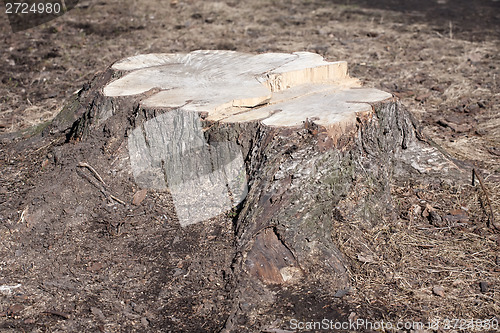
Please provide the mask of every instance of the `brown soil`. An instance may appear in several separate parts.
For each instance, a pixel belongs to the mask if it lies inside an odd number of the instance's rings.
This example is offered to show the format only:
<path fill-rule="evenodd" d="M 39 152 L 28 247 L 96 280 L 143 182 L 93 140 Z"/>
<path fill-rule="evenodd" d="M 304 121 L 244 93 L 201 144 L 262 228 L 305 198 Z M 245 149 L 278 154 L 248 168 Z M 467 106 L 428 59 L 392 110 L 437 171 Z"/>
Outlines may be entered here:
<path fill-rule="evenodd" d="M 187 52 L 198 49 L 227 49 L 251 52 L 314 51 L 331 60 L 348 60 L 352 77 L 360 78 L 364 84 L 395 93 L 422 124 L 424 133 L 470 170 L 474 165 L 484 178 L 484 188 L 443 178 L 443 184 L 399 183 L 393 187 L 397 218 L 372 225 L 339 217 L 333 236 L 350 262 L 351 291 L 343 297 L 334 297 L 316 285 L 298 285 L 276 291 L 274 307 L 263 310 L 259 318 L 249 318 L 249 323 L 271 328 L 289 329 L 289 319 L 308 320 L 360 318 L 375 320 L 425 321 L 440 318 L 487 319 L 499 315 L 500 236 L 491 224 L 490 207 L 498 224 L 500 220 L 500 2 L 492 0 L 478 1 L 383 1 L 237 1 L 98 1 L 83 1 L 74 9 L 58 19 L 29 30 L 13 34 L 5 19 L 1 21 L 0 86 L 0 287 L 22 284 L 11 292 L 0 291 L 0 332 L 145 332 L 212 332 L 222 328 L 231 308 L 229 294 L 232 281 L 226 279 L 234 257 L 232 214 L 184 229 L 179 226 L 164 193 L 149 193 L 140 205 L 125 208 L 110 201 L 81 176 L 75 165 L 80 161 L 92 159 L 85 144 L 67 146 L 64 136 L 34 136 L 94 74 L 125 56 L 155 52 Z M 97 167 L 116 195 L 130 203 L 135 187 L 113 182 L 113 171 Z M 354 193 L 340 204 L 347 206 L 362 194 Z M 480 283 L 488 283 L 488 290 L 481 291 Z M 445 223 L 437 225 L 435 214 Z"/>

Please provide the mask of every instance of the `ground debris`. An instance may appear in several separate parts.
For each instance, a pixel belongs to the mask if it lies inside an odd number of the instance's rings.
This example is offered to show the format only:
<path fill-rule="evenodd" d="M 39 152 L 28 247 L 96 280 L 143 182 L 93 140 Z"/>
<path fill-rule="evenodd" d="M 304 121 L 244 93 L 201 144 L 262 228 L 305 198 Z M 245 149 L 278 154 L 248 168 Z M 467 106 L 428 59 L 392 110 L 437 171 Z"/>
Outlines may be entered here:
<path fill-rule="evenodd" d="M 66 313 L 60 311 L 54 310 L 48 310 L 50 311 L 41 312 L 44 314 L 51 315 L 62 318 L 63 319 L 69 319 L 70 317 L 70 315 Z"/>
<path fill-rule="evenodd" d="M 433 294 L 438 295 L 436 296 L 444 297 L 445 295 L 445 289 L 441 286 L 434 286 L 432 290 Z"/>

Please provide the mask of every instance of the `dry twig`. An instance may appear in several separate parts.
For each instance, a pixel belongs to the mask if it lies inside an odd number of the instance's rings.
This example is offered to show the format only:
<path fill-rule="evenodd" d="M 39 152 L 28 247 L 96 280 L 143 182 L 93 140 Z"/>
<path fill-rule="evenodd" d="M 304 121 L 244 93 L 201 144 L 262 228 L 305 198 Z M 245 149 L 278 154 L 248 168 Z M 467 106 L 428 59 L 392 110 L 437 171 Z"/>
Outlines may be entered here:
<path fill-rule="evenodd" d="M 494 226 L 493 227 L 495 228 L 499 230 L 500 230 L 500 227 L 496 225 L 494 218 L 493 210 L 492 205 L 489 194 L 484 184 L 484 182 L 481 175 L 477 172 L 475 168 L 473 168 L 472 172 L 472 176 L 473 184 L 474 186 L 475 180 L 475 176 L 479 180 L 480 186 L 484 193 L 486 198 L 486 202 L 488 203 L 489 209 L 489 224 Z"/>
<path fill-rule="evenodd" d="M 113 200 L 123 205 L 126 205 L 126 203 L 109 192 L 104 186 L 107 186 L 103 179 L 95 169 L 87 163 L 83 162 L 79 162 L 77 167 L 80 167 L 87 168 L 94 176 L 97 179 L 102 183 L 102 185 L 86 175 L 82 172 L 76 172 L 80 175 L 86 179 L 93 185 L 99 189 L 104 195 Z"/>
<path fill-rule="evenodd" d="M 104 181 L 97 171 L 91 166 L 87 163 L 83 162 L 79 162 L 78 165 L 78 167 L 85 167 L 89 169 L 94 175 L 102 184 L 106 185 Z"/>

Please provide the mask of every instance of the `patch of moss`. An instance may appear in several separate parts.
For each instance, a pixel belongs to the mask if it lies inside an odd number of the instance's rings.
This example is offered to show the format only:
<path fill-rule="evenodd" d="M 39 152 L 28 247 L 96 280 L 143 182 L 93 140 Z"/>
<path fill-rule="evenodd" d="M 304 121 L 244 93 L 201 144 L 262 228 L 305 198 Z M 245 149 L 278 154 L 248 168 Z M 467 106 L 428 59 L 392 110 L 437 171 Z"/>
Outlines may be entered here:
<path fill-rule="evenodd" d="M 76 119 L 75 114 L 78 109 L 80 105 L 79 98 L 78 100 L 78 95 L 74 94 L 71 98 L 61 111 L 55 117 L 52 122 L 57 128 L 65 127 L 69 127 Z"/>

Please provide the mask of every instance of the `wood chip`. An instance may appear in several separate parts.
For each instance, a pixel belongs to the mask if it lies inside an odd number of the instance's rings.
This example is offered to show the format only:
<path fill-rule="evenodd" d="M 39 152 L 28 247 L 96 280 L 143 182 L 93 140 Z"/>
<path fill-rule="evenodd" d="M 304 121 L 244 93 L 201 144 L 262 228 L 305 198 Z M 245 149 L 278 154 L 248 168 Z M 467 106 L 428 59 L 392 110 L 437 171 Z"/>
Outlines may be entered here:
<path fill-rule="evenodd" d="M 137 206 L 141 204 L 146 197 L 147 191 L 147 189 L 141 189 L 135 193 L 133 197 L 132 204 Z"/>

